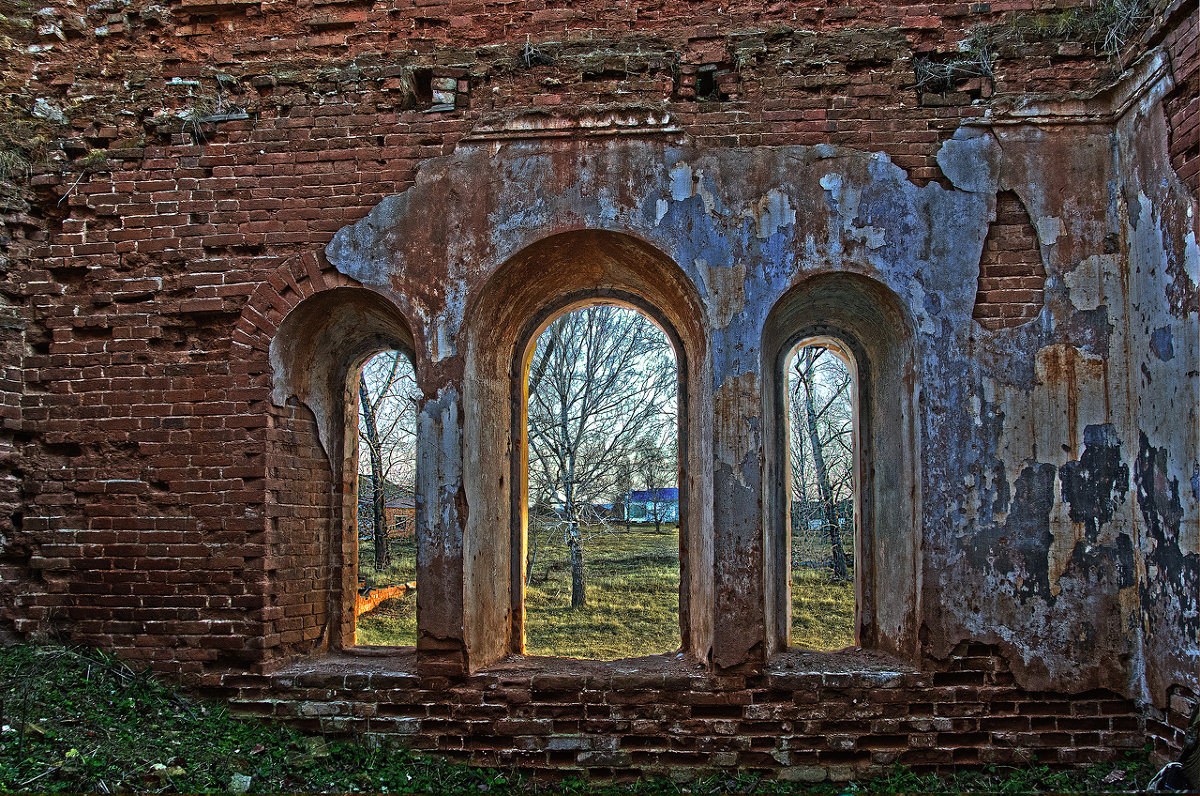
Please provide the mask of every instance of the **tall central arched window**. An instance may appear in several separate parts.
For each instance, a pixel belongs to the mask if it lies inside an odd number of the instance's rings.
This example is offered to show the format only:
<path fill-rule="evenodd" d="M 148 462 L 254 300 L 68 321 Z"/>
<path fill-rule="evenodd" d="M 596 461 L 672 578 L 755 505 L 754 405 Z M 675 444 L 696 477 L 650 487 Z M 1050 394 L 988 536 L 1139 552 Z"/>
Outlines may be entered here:
<path fill-rule="evenodd" d="M 857 378 L 853 356 L 834 338 L 822 337 L 802 339 L 786 358 L 785 372 L 788 446 L 788 508 L 791 533 L 789 553 L 791 602 L 790 645 L 809 649 L 832 650 L 856 645 L 857 623 L 856 570 L 858 535 Z"/>
<path fill-rule="evenodd" d="M 675 651 L 680 645 L 679 599 L 678 370 L 673 346 L 663 330 L 643 314 L 627 307 L 596 304 L 568 310 L 550 321 L 531 343 L 526 367 L 527 513 L 524 571 L 525 646 L 527 653 L 597 659 L 612 659 Z"/>

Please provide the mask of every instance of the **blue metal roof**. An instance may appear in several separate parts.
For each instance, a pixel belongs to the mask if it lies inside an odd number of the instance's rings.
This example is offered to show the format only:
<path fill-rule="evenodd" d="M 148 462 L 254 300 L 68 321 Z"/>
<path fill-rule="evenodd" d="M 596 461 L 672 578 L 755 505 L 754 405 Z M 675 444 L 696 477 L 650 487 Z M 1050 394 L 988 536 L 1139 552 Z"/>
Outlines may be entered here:
<path fill-rule="evenodd" d="M 662 502 L 679 500 L 679 491 L 677 487 L 670 487 L 668 488 L 658 488 L 646 490 L 632 490 L 628 499 L 632 502 L 657 501 Z"/>

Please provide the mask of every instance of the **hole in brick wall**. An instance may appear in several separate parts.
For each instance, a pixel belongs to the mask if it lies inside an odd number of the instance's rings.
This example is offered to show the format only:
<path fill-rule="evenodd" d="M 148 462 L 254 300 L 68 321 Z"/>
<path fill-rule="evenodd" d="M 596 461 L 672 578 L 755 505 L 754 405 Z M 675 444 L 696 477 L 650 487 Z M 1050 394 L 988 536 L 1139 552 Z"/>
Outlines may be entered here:
<path fill-rule="evenodd" d="M 1015 327 L 1036 318 L 1044 303 L 1045 271 L 1036 234 L 1027 211 L 1015 193 L 1005 191 L 998 194 L 995 220 L 990 224 L 981 257 L 977 292 L 973 316 L 985 329 L 992 330 Z"/>
<path fill-rule="evenodd" d="M 787 487 L 791 531 L 789 553 L 791 600 L 790 644 L 808 649 L 837 650 L 856 644 L 856 596 L 855 581 L 858 519 L 857 496 L 856 370 L 852 356 L 837 341 L 823 337 L 801 341 L 786 358 L 786 409 L 789 465 Z"/>
<path fill-rule="evenodd" d="M 433 100 L 432 88 L 433 72 L 432 68 L 414 68 L 412 72 L 413 88 L 415 96 L 415 102 L 417 107 L 423 107 L 432 104 Z"/>
<path fill-rule="evenodd" d="M 622 306 L 594 305 L 570 310 L 551 321 L 537 337 L 528 359 L 526 428 L 528 496 L 524 567 L 525 648 L 528 653 L 595 659 L 615 659 L 675 651 L 681 644 L 679 609 L 680 570 L 678 461 L 678 368 L 673 347 L 665 332 L 641 312 Z"/>
<path fill-rule="evenodd" d="M 359 369 L 356 389 L 358 398 L 357 469 L 357 553 L 356 644 L 372 646 L 410 646 L 416 644 L 416 502 L 415 497 L 417 388 L 411 359 L 397 350 L 388 350 L 368 358 Z"/>
<path fill-rule="evenodd" d="M 699 69 L 696 76 L 696 94 L 698 99 L 715 99 L 717 94 L 716 71 L 715 66 L 706 66 Z"/>
<path fill-rule="evenodd" d="M 83 455 L 83 449 L 80 444 L 72 442 L 66 442 L 64 443 L 43 443 L 42 448 L 47 455 L 68 458 L 74 458 Z"/>

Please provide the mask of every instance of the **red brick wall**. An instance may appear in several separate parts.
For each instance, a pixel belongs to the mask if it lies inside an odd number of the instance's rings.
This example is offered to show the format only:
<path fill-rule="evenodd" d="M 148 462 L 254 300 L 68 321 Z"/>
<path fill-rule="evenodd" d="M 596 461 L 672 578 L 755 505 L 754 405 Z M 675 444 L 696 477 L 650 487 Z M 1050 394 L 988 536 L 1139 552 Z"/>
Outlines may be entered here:
<path fill-rule="evenodd" d="M 270 623 L 264 646 L 284 652 L 306 653 L 328 645 L 333 628 L 328 627 L 335 585 L 335 543 L 340 544 L 340 526 L 329 522 L 334 506 L 335 487 L 330 466 L 318 442 L 315 420 L 310 410 L 293 402 L 273 412 L 276 424 L 268 433 L 267 518 L 271 548 L 264 575 L 269 589 Z"/>
<path fill-rule="evenodd" d="M 9 31 L 22 48 L 53 44 L 47 56 L 21 52 L 3 66 L 5 83 L 29 94 L 29 84 L 68 115 L 62 125 L 19 110 L 30 131 L 62 143 L 49 160 L 35 160 L 28 188 L 47 232 L 10 249 L 12 292 L 28 300 L 20 472 L 25 523 L 4 548 L 15 562 L 32 552 L 38 567 L 13 569 L 7 583 L 35 577 L 19 605 L 6 602 L 7 621 L 26 632 L 56 620 L 71 623 L 76 638 L 188 672 L 227 656 L 236 629 L 272 650 L 306 651 L 320 638 L 326 619 L 331 484 L 307 419 L 285 413 L 267 430 L 269 372 L 264 345 L 294 302 L 325 285 L 311 254 L 382 199 L 409 187 L 419 161 L 448 152 L 485 115 L 532 107 L 663 101 L 696 143 L 722 145 L 831 143 L 887 152 L 918 180 L 940 179 L 935 150 L 962 120 L 983 114 L 978 86 L 918 95 L 912 87 L 914 53 L 947 58 L 967 27 L 1000 19 L 1011 5 L 830 8 L 742 4 L 729 16 L 708 5 L 668 2 L 649 9 L 600 5 L 587 15 L 563 7 L 457 4 L 386 11 L 332 3 L 303 10 L 286 4 L 185 5 L 168 14 L 62 11 L 54 17 L 67 39 L 43 42 L 35 27 Z M 1023 68 L 1026 51 L 1014 48 L 1000 61 L 1010 90 L 1041 90 L 1048 79 L 1086 87 L 1099 67 L 1089 55 L 1036 55 L 1038 68 Z M 432 97 L 404 101 L 401 76 L 408 67 L 455 79 L 455 110 L 425 114 Z M 681 75 L 718 66 L 716 98 L 690 98 Z M 526 34 L 551 62 L 529 68 L 522 56 Z M 250 120 L 202 121 L 205 115 L 245 108 Z M 281 513 L 272 521 L 250 509 L 265 497 Z"/>
<path fill-rule="evenodd" d="M 1200 196 L 1200 13 L 1195 4 L 1183 3 L 1177 13 L 1180 19 L 1170 30 L 1162 44 L 1170 55 L 1175 88 L 1163 101 L 1169 127 L 1169 149 L 1173 165 L 1180 177 L 1196 196 Z"/>
<path fill-rule="evenodd" d="M 639 673 L 605 664 L 535 658 L 497 666 L 469 678 L 419 677 L 403 661 L 341 656 L 297 665 L 268 676 L 233 675 L 211 679 L 212 687 L 244 712 L 278 718 L 307 729 L 337 735 L 373 733 L 391 741 L 481 765 L 520 766 L 555 778 L 578 772 L 621 780 L 685 767 L 757 769 L 800 781 L 839 780 L 886 771 L 899 762 L 921 770 L 976 764 L 1087 764 L 1113 759 L 1123 751 L 1140 749 L 1145 740 L 1134 703 L 1107 691 L 1070 696 L 1020 690 L 995 647 L 962 644 L 953 658 L 921 673 L 863 653 L 848 668 L 839 656 L 784 656 L 761 676 L 712 676 L 685 664 L 665 663 Z"/>
<path fill-rule="evenodd" d="M 973 316 L 985 329 L 994 330 L 1018 326 L 1036 317 L 1043 305 L 1046 275 L 1037 238 L 1026 209 L 1014 192 L 1002 191 L 997 196 L 996 218 L 989 227 L 981 259 L 978 288 Z"/>

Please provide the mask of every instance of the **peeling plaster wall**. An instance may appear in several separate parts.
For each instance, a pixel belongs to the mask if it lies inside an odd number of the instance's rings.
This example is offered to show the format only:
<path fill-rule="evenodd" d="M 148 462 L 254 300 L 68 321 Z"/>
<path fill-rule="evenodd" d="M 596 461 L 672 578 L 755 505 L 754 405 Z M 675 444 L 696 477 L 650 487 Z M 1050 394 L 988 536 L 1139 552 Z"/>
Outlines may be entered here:
<path fill-rule="evenodd" d="M 455 374 L 463 306 L 450 296 L 474 296 L 502 261 L 554 232 L 585 229 L 610 230 L 642 239 L 677 264 L 705 303 L 713 397 L 711 492 L 715 586 L 713 655 L 725 667 L 760 656 L 767 623 L 762 606 L 763 460 L 760 339 L 766 313 L 788 289 L 814 274 L 844 272 L 867 277 L 899 297 L 916 330 L 913 380 L 920 385 L 921 514 L 909 532 L 922 549 L 922 623 L 931 654 L 943 656 L 960 640 L 987 640 L 1009 651 L 1021 684 L 1033 688 L 1129 687 L 1143 643 L 1131 616 L 1151 596 L 1136 594 L 1134 543 L 1133 483 L 1139 447 L 1124 386 L 1125 260 L 1112 244 L 1120 236 L 1114 132 L 1106 125 L 965 127 L 943 146 L 937 160 L 953 187 L 916 186 L 884 155 L 823 146 L 696 150 L 684 144 L 655 141 L 651 119 L 640 138 L 583 143 L 530 141 L 460 146 L 454 156 L 425 164 L 415 186 L 337 234 L 325 253 L 347 275 L 370 279 L 407 298 L 418 292 L 417 315 L 435 326 L 416 335 L 430 342 L 419 355 Z M 1021 327 L 990 332 L 971 319 L 983 242 L 999 190 L 1015 190 L 1030 212 L 1046 267 L 1046 308 Z M 1172 331 L 1182 357 L 1194 352 L 1194 327 Z M 1158 422 L 1194 436 L 1195 415 Z M 1194 397 L 1195 372 L 1181 375 L 1180 389 Z M 1194 496 L 1180 511 L 1187 515 L 1195 528 Z M 409 210 L 435 207 L 436 218 Z M 1130 262 L 1143 262 L 1134 244 Z"/>
<path fill-rule="evenodd" d="M 1123 460 L 1128 468 L 1128 490 L 1123 511 L 1128 517 L 1132 550 L 1126 553 L 1135 572 L 1121 585 L 1132 592 L 1121 600 L 1122 622 L 1137 629 L 1142 644 L 1132 662 L 1131 691 L 1163 707 L 1172 686 L 1181 685 L 1195 695 L 1200 659 L 1198 644 L 1200 585 L 1198 507 L 1200 500 L 1200 445 L 1198 420 L 1200 368 L 1200 249 L 1197 245 L 1198 203 L 1169 166 L 1167 129 L 1161 98 L 1173 88 L 1169 77 L 1162 78 L 1123 115 L 1116 128 L 1114 158 L 1121 178 L 1112 199 L 1128 249 L 1124 314 L 1129 319 L 1117 348 L 1125 364 L 1126 382 L 1122 385 L 1128 416 Z"/>

